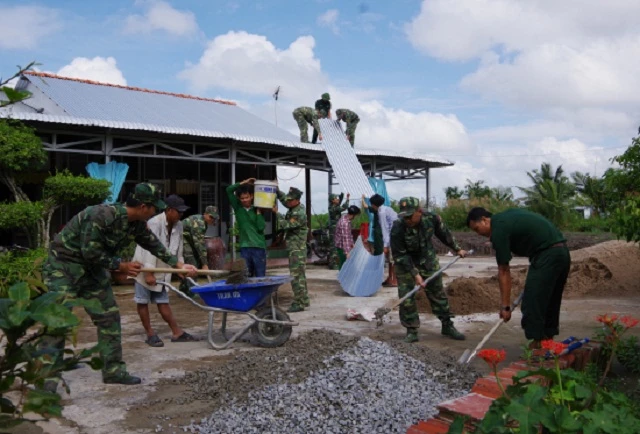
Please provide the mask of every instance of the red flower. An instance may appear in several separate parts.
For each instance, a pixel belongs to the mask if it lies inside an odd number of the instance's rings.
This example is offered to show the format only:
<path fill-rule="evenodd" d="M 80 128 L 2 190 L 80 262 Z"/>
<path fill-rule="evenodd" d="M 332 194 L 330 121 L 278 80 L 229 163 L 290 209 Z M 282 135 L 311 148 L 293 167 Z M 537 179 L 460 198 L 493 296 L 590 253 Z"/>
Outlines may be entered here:
<path fill-rule="evenodd" d="M 622 316 L 619 321 L 625 326 L 626 330 L 635 326 L 639 323 L 639 320 L 630 316 Z"/>
<path fill-rule="evenodd" d="M 548 350 L 557 355 L 558 355 L 565 349 L 565 345 L 560 342 L 556 342 L 551 339 L 549 339 L 541 342 L 541 347 L 544 349 Z"/>
<path fill-rule="evenodd" d="M 608 326 L 611 326 L 618 319 L 618 315 L 614 315 L 606 314 L 604 315 L 600 315 L 596 317 L 596 320 Z"/>
<path fill-rule="evenodd" d="M 505 360 L 506 356 L 506 350 L 484 349 L 479 351 L 477 355 L 484 360 L 492 367 L 494 367 L 501 362 Z"/>

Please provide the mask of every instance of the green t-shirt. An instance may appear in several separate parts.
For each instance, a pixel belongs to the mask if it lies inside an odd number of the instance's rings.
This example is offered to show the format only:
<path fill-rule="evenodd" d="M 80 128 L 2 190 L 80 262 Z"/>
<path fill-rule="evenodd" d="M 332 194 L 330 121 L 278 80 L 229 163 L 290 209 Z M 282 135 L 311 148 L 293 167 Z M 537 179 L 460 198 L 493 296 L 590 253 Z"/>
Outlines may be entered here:
<path fill-rule="evenodd" d="M 239 244 L 241 248 L 259 248 L 266 249 L 266 243 L 264 234 L 265 226 L 265 220 L 263 215 L 256 212 L 256 208 L 252 206 L 248 210 L 243 207 L 235 194 L 235 190 L 240 186 L 240 182 L 227 187 L 226 191 L 230 204 L 234 211 L 239 230 Z"/>
<path fill-rule="evenodd" d="M 491 216 L 491 234 L 490 239 L 496 252 L 497 263 L 503 265 L 509 263 L 512 257 L 511 253 L 531 259 L 538 253 L 557 243 L 566 241 L 562 233 L 547 219 L 536 213 L 521 209 L 511 209 Z"/>

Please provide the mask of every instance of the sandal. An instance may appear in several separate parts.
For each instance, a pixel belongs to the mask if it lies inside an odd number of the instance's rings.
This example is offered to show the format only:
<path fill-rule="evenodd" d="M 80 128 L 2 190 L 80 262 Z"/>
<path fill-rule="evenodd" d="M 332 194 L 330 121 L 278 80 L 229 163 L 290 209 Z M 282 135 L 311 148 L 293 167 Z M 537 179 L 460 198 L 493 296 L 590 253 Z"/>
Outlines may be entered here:
<path fill-rule="evenodd" d="M 154 347 L 163 347 L 165 343 L 161 340 L 157 334 L 153 334 L 155 335 L 148 337 L 145 341 L 149 346 Z"/>
<path fill-rule="evenodd" d="M 173 338 L 172 337 L 171 342 L 194 342 L 200 340 L 186 332 L 182 332 L 184 333 L 177 338 Z"/>

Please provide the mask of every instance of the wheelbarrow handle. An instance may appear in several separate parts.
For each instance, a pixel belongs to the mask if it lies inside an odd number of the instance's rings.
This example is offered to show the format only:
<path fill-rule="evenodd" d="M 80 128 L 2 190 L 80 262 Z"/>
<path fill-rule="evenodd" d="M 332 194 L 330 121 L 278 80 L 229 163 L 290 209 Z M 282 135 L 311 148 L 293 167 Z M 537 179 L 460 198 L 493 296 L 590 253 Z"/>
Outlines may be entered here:
<path fill-rule="evenodd" d="M 143 272 L 160 273 L 166 273 L 187 274 L 191 273 L 191 270 L 184 269 L 166 268 L 143 268 L 139 271 Z M 226 276 L 232 272 L 228 270 L 196 270 L 197 275 L 214 276 Z"/>

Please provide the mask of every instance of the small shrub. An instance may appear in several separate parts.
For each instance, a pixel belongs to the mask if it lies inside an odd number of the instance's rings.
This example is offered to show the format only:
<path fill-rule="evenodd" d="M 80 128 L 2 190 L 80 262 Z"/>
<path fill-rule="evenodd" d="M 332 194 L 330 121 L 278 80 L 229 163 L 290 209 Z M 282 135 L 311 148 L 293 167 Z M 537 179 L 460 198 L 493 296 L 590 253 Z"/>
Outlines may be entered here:
<path fill-rule="evenodd" d="M 502 201 L 486 197 L 465 199 L 448 199 L 445 207 L 435 209 L 434 211 L 441 216 L 443 221 L 446 223 L 450 230 L 468 230 L 466 223 L 468 212 L 475 207 L 482 207 L 493 213 L 498 213 L 517 206 L 513 201 Z"/>
<path fill-rule="evenodd" d="M 10 287 L 18 282 L 31 282 L 41 280 L 41 275 L 42 263 L 47 255 L 46 249 L 34 249 L 26 252 L 8 252 L 0 254 L 0 298 L 7 297 L 7 292 Z"/>
<path fill-rule="evenodd" d="M 617 358 L 621 365 L 630 372 L 637 374 L 640 374 L 640 346 L 638 343 L 638 338 L 635 336 L 630 336 L 621 340 L 616 352 Z"/>

